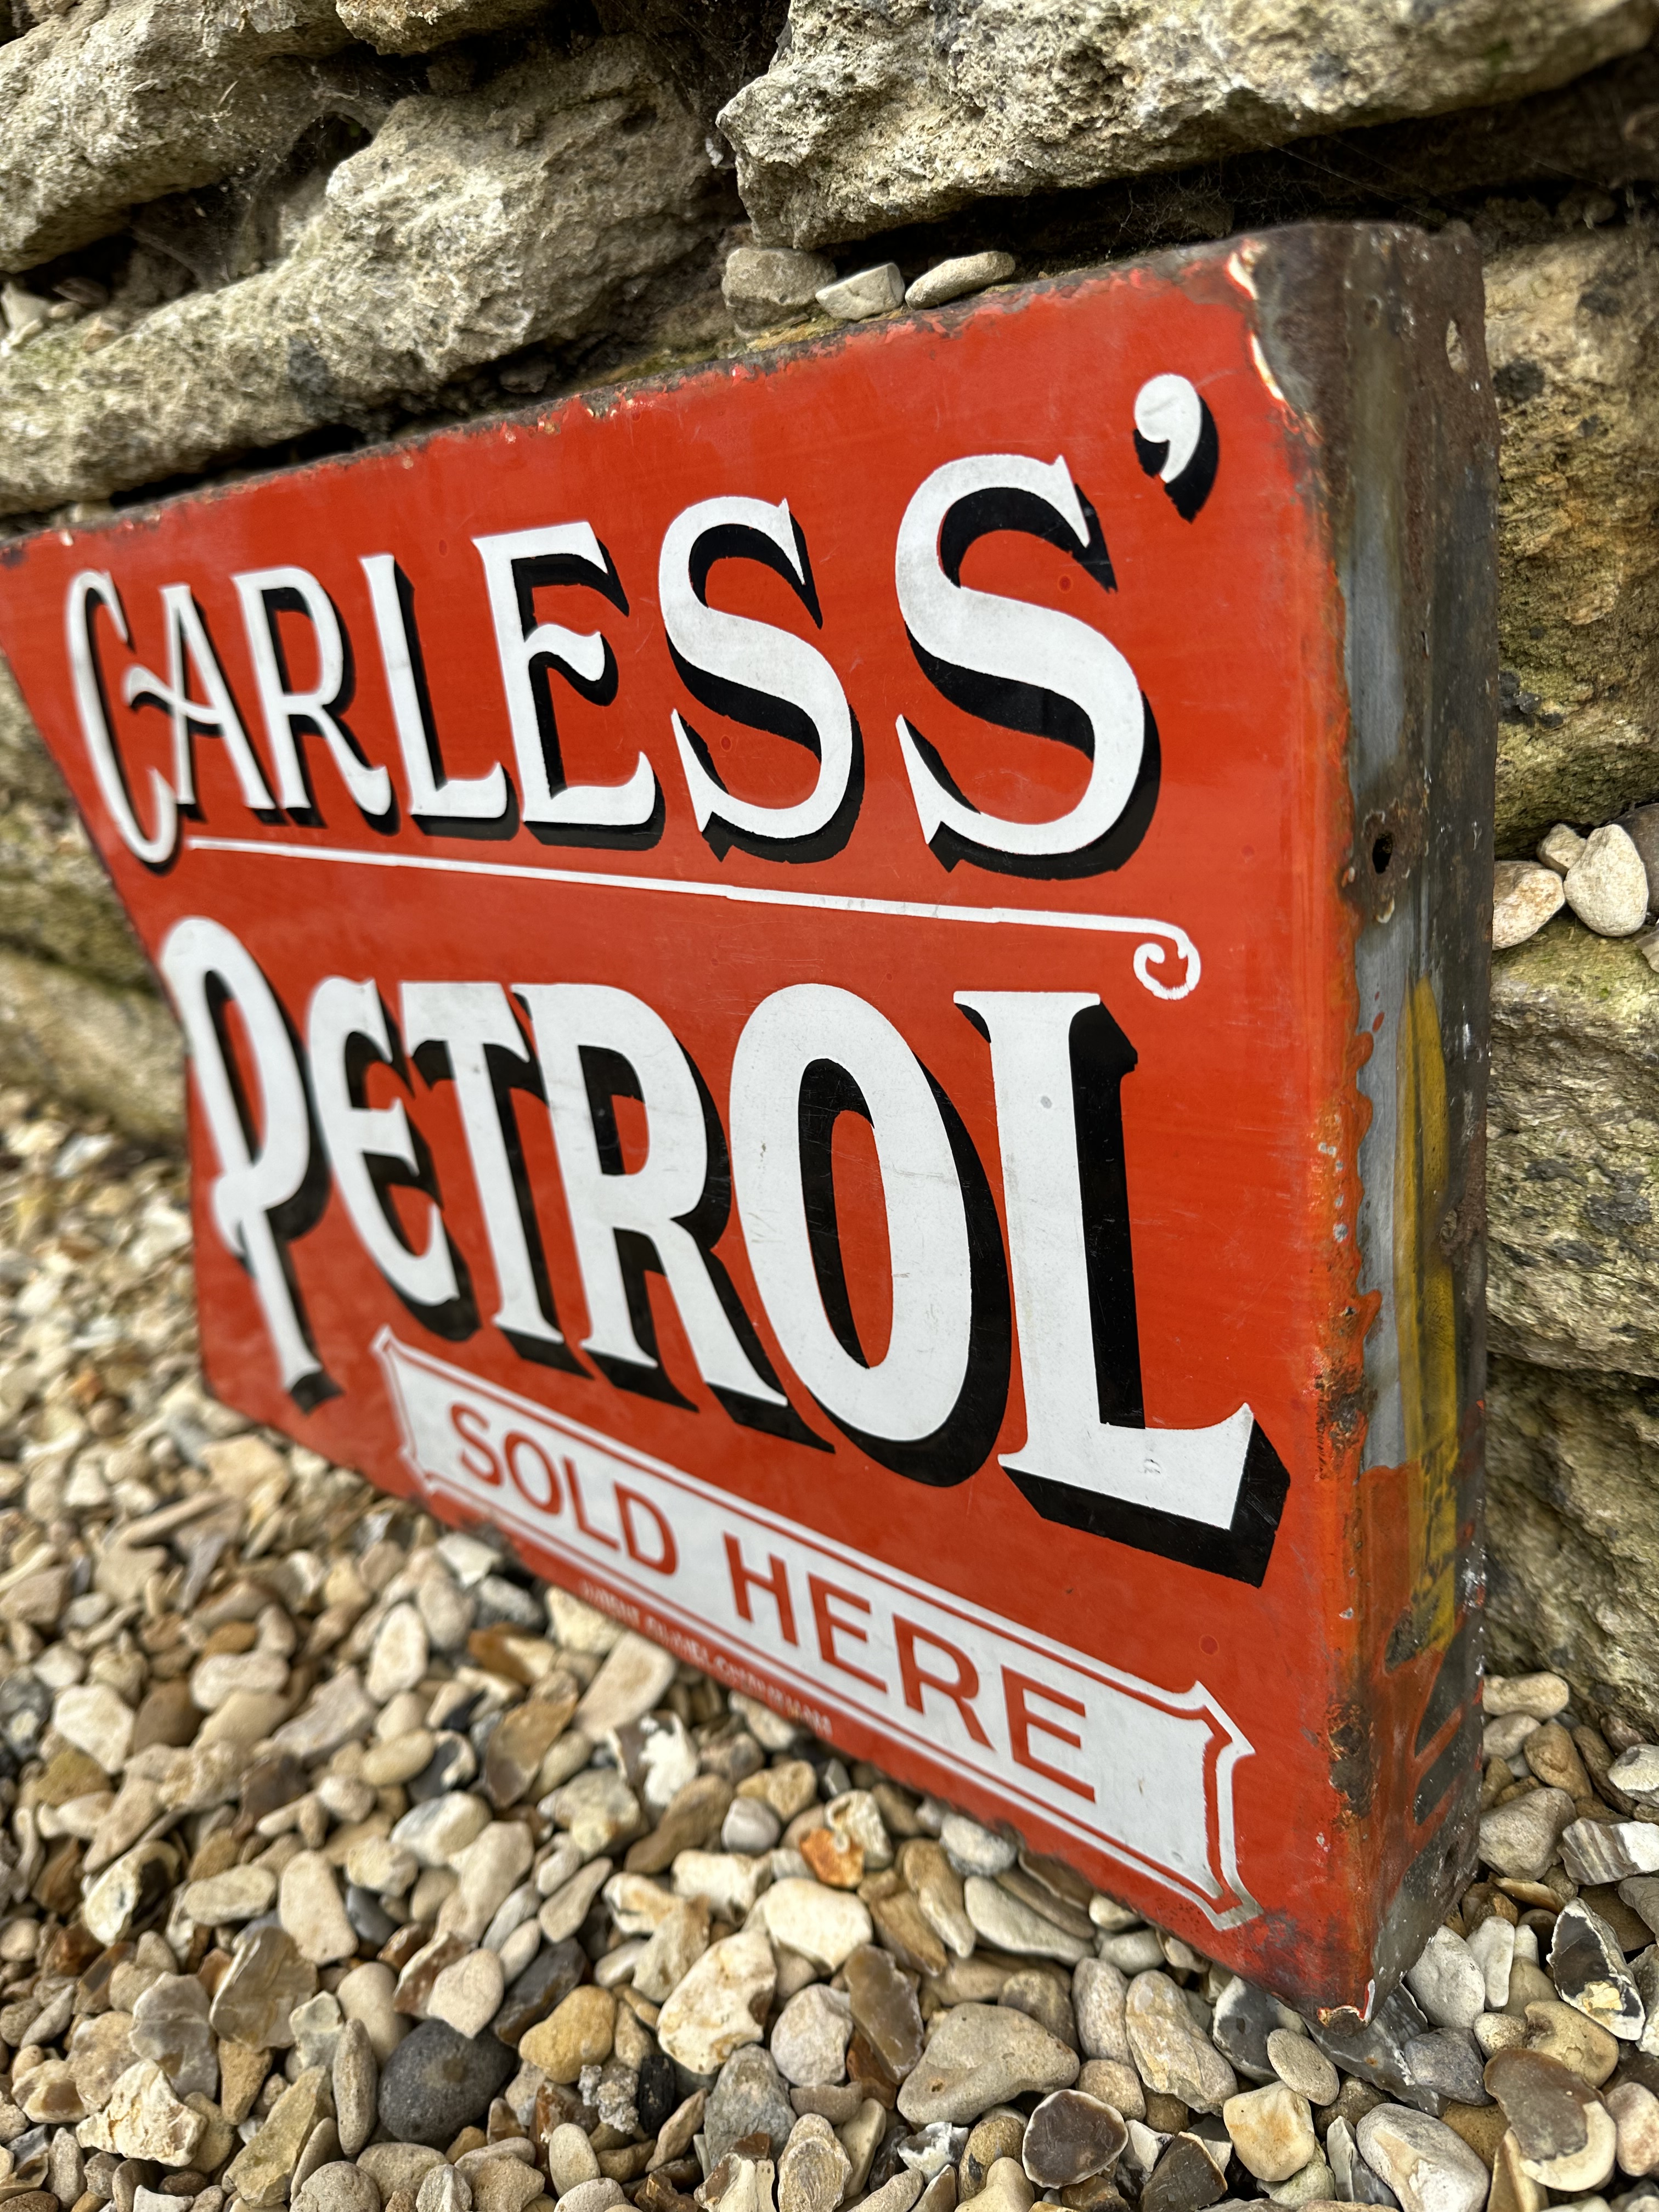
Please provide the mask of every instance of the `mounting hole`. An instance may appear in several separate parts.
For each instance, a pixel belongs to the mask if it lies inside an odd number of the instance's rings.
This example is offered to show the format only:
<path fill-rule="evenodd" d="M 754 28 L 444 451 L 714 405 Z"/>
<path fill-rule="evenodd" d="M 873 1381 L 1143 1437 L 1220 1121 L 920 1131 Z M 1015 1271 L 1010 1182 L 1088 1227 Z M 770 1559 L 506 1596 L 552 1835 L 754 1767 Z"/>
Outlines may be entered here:
<path fill-rule="evenodd" d="M 1394 852 L 1394 842 L 1391 835 L 1386 832 L 1376 838 L 1371 849 L 1371 859 L 1374 871 L 1379 877 L 1386 873 L 1391 863 Z"/>

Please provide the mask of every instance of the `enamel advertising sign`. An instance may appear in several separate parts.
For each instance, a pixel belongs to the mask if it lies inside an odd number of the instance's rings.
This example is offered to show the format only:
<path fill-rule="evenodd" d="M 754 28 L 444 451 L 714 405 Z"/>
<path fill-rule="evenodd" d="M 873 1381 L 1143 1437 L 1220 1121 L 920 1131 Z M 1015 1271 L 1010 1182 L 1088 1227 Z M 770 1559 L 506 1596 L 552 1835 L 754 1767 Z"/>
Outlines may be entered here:
<path fill-rule="evenodd" d="M 1482 1121 L 1492 733 L 1494 433 L 1473 245 L 1331 226 L 1031 285 L 168 502 L 4 550 L 0 640 L 185 1029 L 204 1352 L 222 1396 L 457 1525 L 491 1523 L 540 1571 L 894 1773 L 1057 1853 L 1200 1949 L 1312 2004 L 1365 2016 L 1420 1946 L 1467 1861 L 1476 1770 Z"/>

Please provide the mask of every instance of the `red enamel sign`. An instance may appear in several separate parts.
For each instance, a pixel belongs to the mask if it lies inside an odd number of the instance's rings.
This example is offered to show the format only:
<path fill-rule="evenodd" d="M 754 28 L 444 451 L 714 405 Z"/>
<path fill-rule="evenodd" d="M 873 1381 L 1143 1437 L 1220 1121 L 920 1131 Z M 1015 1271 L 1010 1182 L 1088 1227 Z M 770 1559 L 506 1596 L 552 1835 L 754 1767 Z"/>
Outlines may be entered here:
<path fill-rule="evenodd" d="M 186 1030 L 204 1354 L 222 1396 L 454 1522 L 493 1522 L 536 1568 L 890 1770 L 1066 1856 L 1197 1947 L 1311 2002 L 1367 2008 L 1424 1940 L 1460 1867 L 1472 1810 L 1480 1222 L 1464 1187 L 1482 1099 L 1490 829 L 1492 432 L 1472 247 L 1331 228 L 1066 280 L 194 497 L 5 550 L 0 639 Z"/>

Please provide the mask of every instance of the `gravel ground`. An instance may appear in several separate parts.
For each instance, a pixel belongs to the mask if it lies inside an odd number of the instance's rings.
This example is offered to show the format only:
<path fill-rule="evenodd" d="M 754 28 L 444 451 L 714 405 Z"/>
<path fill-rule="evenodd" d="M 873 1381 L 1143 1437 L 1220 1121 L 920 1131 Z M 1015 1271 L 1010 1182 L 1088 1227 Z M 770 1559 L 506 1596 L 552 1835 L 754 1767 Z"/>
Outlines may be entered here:
<path fill-rule="evenodd" d="M 976 2195 L 989 2212 L 1024 2212 L 1039 2196 L 1082 2212 L 1182 2212 L 1263 2196 L 1288 2207 L 1340 2200 L 1435 2212 L 1659 2201 L 1659 1752 L 1609 1715 L 1578 1713 L 1556 1676 L 1489 1681 L 1480 1877 L 1366 2032 L 1337 2039 L 1008 1837 L 912 1794 L 416 1511 L 208 1400 L 197 1377 L 183 1171 L 0 1093 L 0 2197 L 14 2212 L 215 2212 L 289 2203 L 307 2212 L 641 2211 L 943 2212 Z"/>

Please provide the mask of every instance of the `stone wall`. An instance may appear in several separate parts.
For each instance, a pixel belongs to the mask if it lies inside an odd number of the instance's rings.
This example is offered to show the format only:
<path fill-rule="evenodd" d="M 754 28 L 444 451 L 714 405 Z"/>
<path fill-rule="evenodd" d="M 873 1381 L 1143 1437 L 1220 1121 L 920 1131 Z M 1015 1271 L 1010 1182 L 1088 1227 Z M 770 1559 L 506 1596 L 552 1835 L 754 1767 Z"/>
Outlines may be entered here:
<path fill-rule="evenodd" d="M 0 0 L 0 535 L 411 433 L 627 374 L 743 349 L 758 326 L 811 323 L 816 272 L 803 260 L 747 264 L 740 335 L 721 288 L 734 246 L 812 250 L 842 274 L 892 258 L 908 280 L 947 256 L 996 248 L 1027 276 L 1305 216 L 1369 215 L 1472 226 L 1486 257 L 1490 350 L 1504 426 L 1498 853 L 1523 859 L 1558 820 L 1589 829 L 1659 793 L 1659 0 L 1444 0 L 1433 9 L 1379 9 L 1356 0 L 1218 0 L 1195 11 L 1119 0 Z M 1496 962 L 1492 1144 L 1492 1619 L 1500 1663 L 1559 1665 L 1591 1702 L 1659 1728 L 1650 1701 L 1659 1671 L 1659 980 L 1632 944 L 1594 936 L 1569 915 Z M 0 669 L 0 1075 L 94 1108 L 150 1140 L 176 1139 L 181 1097 L 173 1028 L 17 697 Z"/>

